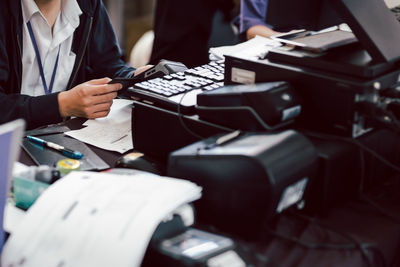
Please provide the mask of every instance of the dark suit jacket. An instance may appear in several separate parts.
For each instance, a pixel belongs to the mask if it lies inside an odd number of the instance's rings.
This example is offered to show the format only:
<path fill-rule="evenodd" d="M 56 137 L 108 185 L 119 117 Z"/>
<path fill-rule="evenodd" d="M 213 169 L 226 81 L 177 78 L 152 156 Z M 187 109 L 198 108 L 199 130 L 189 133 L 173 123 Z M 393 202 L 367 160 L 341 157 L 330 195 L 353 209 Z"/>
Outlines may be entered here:
<path fill-rule="evenodd" d="M 156 6 L 154 28 L 155 39 L 150 64 L 156 64 L 160 59 L 165 59 L 182 62 L 189 67 L 199 66 L 209 62 L 208 55 L 208 43 L 212 29 L 212 25 L 215 12 L 219 9 L 228 12 L 233 8 L 233 2 L 229 0 L 158 0 Z"/>

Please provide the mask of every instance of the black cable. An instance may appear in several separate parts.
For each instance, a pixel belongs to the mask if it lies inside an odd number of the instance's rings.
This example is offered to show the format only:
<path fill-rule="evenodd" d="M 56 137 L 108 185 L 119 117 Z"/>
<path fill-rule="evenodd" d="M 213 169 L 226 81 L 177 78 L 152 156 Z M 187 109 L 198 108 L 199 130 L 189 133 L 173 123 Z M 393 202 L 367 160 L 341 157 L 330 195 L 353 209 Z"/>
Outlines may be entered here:
<path fill-rule="evenodd" d="M 310 217 L 306 215 L 297 213 L 295 212 L 291 212 L 291 214 L 295 215 L 295 216 L 307 221 L 307 222 L 316 224 L 321 227 L 329 230 L 336 233 L 349 240 L 350 240 L 355 247 L 352 249 L 358 249 L 361 253 L 364 258 L 370 266 L 374 266 L 370 259 L 368 255 L 368 249 L 374 249 L 379 257 L 384 267 L 385 265 L 386 267 L 386 261 L 382 253 L 374 244 L 362 243 L 357 240 L 349 234 L 345 232 L 340 231 L 329 225 L 318 220 L 314 217 Z"/>
<path fill-rule="evenodd" d="M 374 151 L 357 140 L 353 139 L 316 133 L 307 133 L 306 135 L 321 139 L 338 141 L 342 141 L 356 145 L 360 150 L 360 171 L 361 169 L 360 178 L 359 197 L 362 201 L 366 202 L 378 210 L 380 213 L 389 218 L 393 221 L 400 224 L 400 218 L 398 218 L 394 215 L 387 211 L 382 207 L 371 199 L 364 195 L 365 171 L 365 157 L 363 152 L 367 152 L 380 161 L 391 168 L 400 173 L 400 168 L 389 161 Z M 382 262 L 384 262 L 384 257 L 382 253 L 379 249 L 371 247 L 375 249 L 381 259 Z"/>
<path fill-rule="evenodd" d="M 352 142 L 362 149 L 370 154 L 383 163 L 391 168 L 397 172 L 400 172 L 400 167 L 395 165 L 373 150 L 356 140 L 352 140 L 351 142 Z"/>
<path fill-rule="evenodd" d="M 356 145 L 357 146 L 377 159 L 397 172 L 400 172 L 400 167 L 395 165 L 389 161 L 387 160 L 376 152 L 364 145 L 355 139 L 351 138 L 342 137 L 325 134 L 318 133 L 305 131 L 306 132 L 302 132 L 307 136 L 312 137 L 324 140 L 333 141 L 341 141 Z"/>
<path fill-rule="evenodd" d="M 369 204 L 379 211 L 381 214 L 390 219 L 394 222 L 398 224 L 400 224 L 400 218 L 394 215 L 390 212 L 388 211 L 380 205 L 368 197 L 364 195 L 362 197 L 361 195 L 361 200 L 368 203 Z"/>
<path fill-rule="evenodd" d="M 368 250 L 376 251 L 379 258 L 382 263 L 382 266 L 386 267 L 385 259 L 380 251 L 374 245 L 362 243 L 363 244 L 351 243 L 344 244 L 322 243 L 315 243 L 303 241 L 295 237 L 288 236 L 277 232 L 270 229 L 270 234 L 278 238 L 294 243 L 307 249 L 315 249 L 338 250 L 360 250 L 362 256 L 370 267 L 376 267 L 371 260 L 368 255 Z"/>
<path fill-rule="evenodd" d="M 365 167 L 365 158 L 364 151 L 361 149 L 359 149 L 360 157 L 360 181 L 358 195 L 361 196 L 363 194 L 365 186 L 365 172 L 366 174 Z"/>
<path fill-rule="evenodd" d="M 357 249 L 357 246 L 353 243 L 338 244 L 332 243 L 324 243 L 308 242 L 301 240 L 298 238 L 286 235 L 283 234 L 276 231 L 271 230 L 269 231 L 273 236 L 290 241 L 305 248 L 310 249 L 321 249 L 342 250 L 348 250 Z"/>
<path fill-rule="evenodd" d="M 183 128 L 190 134 L 196 138 L 200 140 L 207 138 L 196 133 L 190 129 L 189 128 L 185 123 L 183 119 L 183 115 L 181 111 L 181 105 L 184 98 L 189 91 L 186 91 L 182 96 L 179 102 L 178 103 L 177 111 L 179 120 Z M 234 130 L 222 127 L 223 126 L 216 126 L 222 131 L 228 132 L 228 134 L 235 134 L 233 133 L 240 131 L 238 130 Z"/>
<path fill-rule="evenodd" d="M 367 118 L 378 124 L 377 126 L 382 127 L 389 129 L 398 134 L 400 134 L 400 123 L 396 116 L 389 110 L 386 109 L 390 103 L 383 100 L 379 103 L 363 102 L 358 104 L 359 112 L 363 114 Z"/>
<path fill-rule="evenodd" d="M 363 185 L 360 184 L 360 199 L 373 207 L 378 210 L 379 213 L 390 219 L 395 223 L 400 224 L 400 218 L 389 212 L 384 208 L 370 198 L 363 194 Z M 378 115 L 375 113 L 379 112 L 388 117 L 396 129 L 394 129 L 396 133 L 400 131 L 400 123 L 397 118 L 393 113 L 378 106 L 374 105 L 371 109 L 375 116 Z M 382 161 L 386 161 L 386 160 L 374 151 L 369 149 L 369 148 L 359 142 L 354 140 L 355 144 L 364 150 L 370 150 L 369 152 Z M 365 163 L 363 158 L 360 158 L 361 164 L 360 163 L 361 175 L 361 182 L 364 183 L 365 167 Z M 388 160 L 386 164 L 392 168 L 399 172 L 400 168 L 391 163 Z M 384 119 L 383 121 L 388 124 Z"/>
<path fill-rule="evenodd" d="M 189 91 L 186 91 L 182 96 L 178 104 L 178 105 L 177 109 L 178 115 L 179 120 L 182 126 L 186 131 L 197 139 L 201 140 L 205 138 L 197 134 L 188 128 L 183 119 L 183 114 L 181 112 L 181 108 L 182 102 L 184 98 Z"/>

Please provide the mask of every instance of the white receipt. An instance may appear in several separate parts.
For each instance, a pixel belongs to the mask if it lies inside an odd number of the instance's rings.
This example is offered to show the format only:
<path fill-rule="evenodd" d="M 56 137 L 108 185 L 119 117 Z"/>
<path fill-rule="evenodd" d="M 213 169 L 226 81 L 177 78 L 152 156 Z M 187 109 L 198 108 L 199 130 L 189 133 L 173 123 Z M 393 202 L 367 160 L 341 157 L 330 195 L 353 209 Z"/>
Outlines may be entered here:
<path fill-rule="evenodd" d="M 1 266 L 6 267 L 12 266 L 31 267 L 52 267 L 56 266 L 71 267 L 86 267 L 90 266 L 103 267 L 115 266 L 122 267 L 140 266 L 147 247 L 152 235 L 158 224 L 180 206 L 200 198 L 201 194 L 201 188 L 189 181 L 157 176 L 152 174 L 138 171 L 135 175 L 123 175 L 89 172 L 73 172 L 49 187 L 28 211 L 24 219 L 9 238 L 4 247 L 1 260 Z"/>
<path fill-rule="evenodd" d="M 82 125 L 87 126 L 79 130 L 70 131 L 65 133 L 67 135 L 83 142 L 106 150 L 115 151 L 120 153 L 124 153 L 133 148 L 131 121 L 131 105 L 133 101 L 121 99 L 114 99 L 109 115 L 107 117 L 93 120 L 89 120 Z"/>

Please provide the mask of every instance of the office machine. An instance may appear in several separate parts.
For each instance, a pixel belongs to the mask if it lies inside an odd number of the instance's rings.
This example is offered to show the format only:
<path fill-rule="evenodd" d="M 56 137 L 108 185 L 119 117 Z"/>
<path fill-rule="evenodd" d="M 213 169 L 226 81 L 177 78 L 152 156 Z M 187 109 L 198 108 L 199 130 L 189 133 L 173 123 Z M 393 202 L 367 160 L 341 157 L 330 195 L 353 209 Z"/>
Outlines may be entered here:
<path fill-rule="evenodd" d="M 141 266 L 145 267 L 160 266 L 170 267 L 180 266 L 184 267 L 195 266 L 206 266 L 207 261 L 216 260 L 222 255 L 228 253 L 236 255 L 235 259 L 241 261 L 240 257 L 234 253 L 235 244 L 233 240 L 224 236 L 215 234 L 202 230 L 194 228 L 196 220 L 195 211 L 192 203 L 188 203 L 179 207 L 165 217 L 157 226 L 152 235 L 143 260 Z M 112 168 L 106 172 L 119 175 L 139 175 L 144 172 L 135 169 L 119 168 Z M 218 265 L 221 266 L 232 266 L 230 265 Z"/>
<path fill-rule="evenodd" d="M 160 226 L 156 231 L 154 235 L 144 258 L 142 265 L 144 267 L 160 266 L 183 267 L 204 267 L 209 266 L 212 261 L 219 264 L 210 266 L 224 266 L 229 267 L 233 264 L 238 264 L 234 266 L 245 266 L 244 261 L 238 256 L 234 250 L 234 243 L 232 239 L 220 235 L 214 234 L 193 228 L 188 228 L 184 231 L 173 236 L 169 235 L 169 237 L 166 236 L 162 239 L 154 237 L 160 232 Z"/>
<path fill-rule="evenodd" d="M 124 93 L 127 88 L 134 85 L 135 83 L 139 83 L 151 79 L 153 79 L 183 71 L 188 68 L 182 63 L 173 61 L 165 60 L 160 60 L 160 62 L 152 67 L 135 76 L 131 78 L 119 77 L 113 78 L 110 84 L 118 83 L 122 84 L 124 89 Z"/>
<path fill-rule="evenodd" d="M 300 19 L 300 24 L 308 25 L 312 29 L 320 29 L 321 24 L 320 17 L 324 18 L 324 26 L 331 26 L 338 23 L 338 18 L 342 22 L 346 22 L 350 27 L 352 31 L 360 43 L 347 46 L 343 46 L 324 53 L 309 53 L 309 51 L 302 49 L 289 49 L 286 47 L 279 49 L 274 49 L 269 53 L 268 57 L 271 61 L 288 63 L 302 66 L 306 66 L 327 71 L 365 78 L 372 78 L 389 71 L 395 67 L 395 63 L 400 57 L 400 52 L 398 52 L 397 45 L 400 41 L 400 24 L 392 13 L 386 6 L 384 1 L 377 1 L 373 0 L 363 1 L 358 0 L 354 1 L 345 0 L 339 1 L 313 0 L 306 1 L 315 3 L 309 7 L 306 5 L 297 9 L 295 13 L 280 8 L 281 1 L 277 1 L 279 5 L 274 0 L 269 3 L 271 6 L 268 10 L 280 12 L 281 15 L 286 12 L 281 18 L 291 17 L 292 13 L 308 15 Z M 328 39 L 332 39 L 333 32 L 350 34 L 345 31 L 327 31 L 317 35 L 318 39 L 309 34 L 310 42 L 317 43 L 325 43 Z M 280 25 L 283 20 L 270 14 L 272 21 L 270 22 Z M 288 5 L 292 5 L 297 1 L 289 0 L 284 0 Z M 307 30 L 306 33 L 314 33 Z M 273 10 L 274 6 L 277 10 Z"/>
<path fill-rule="evenodd" d="M 317 30 L 342 23 L 347 23 L 363 47 L 371 56 L 376 62 L 390 62 L 400 59 L 400 53 L 397 48 L 400 38 L 400 25 L 395 17 L 386 5 L 384 1 L 368 0 L 342 0 L 338 1 L 320 0 L 306 0 L 299 3 L 295 0 L 272 0 L 268 2 L 267 18 L 267 22 L 280 28 L 284 25 L 286 27 L 302 27 L 309 30 Z"/>
<path fill-rule="evenodd" d="M 209 137 L 221 133 L 228 133 L 235 130 L 228 127 L 226 127 L 200 119 L 198 115 L 185 115 L 163 108 L 150 104 L 135 101 L 133 106 L 132 115 L 132 136 L 135 149 L 153 158 L 162 162 L 166 162 L 168 158 L 169 153 L 180 148 L 195 142 L 200 139 Z"/>
<path fill-rule="evenodd" d="M 235 132 L 224 135 L 214 136 L 187 146 L 171 153 L 168 162 L 168 175 L 171 176 L 190 180 L 203 187 L 203 198 L 194 204 L 200 222 L 211 223 L 222 229 L 251 237 L 260 230 L 260 227 L 276 214 L 281 212 L 292 205 L 302 200 L 303 194 L 314 175 L 316 167 L 317 153 L 311 142 L 301 134 L 292 130 L 288 130 L 278 133 L 245 133 Z"/>
<path fill-rule="evenodd" d="M 363 112 L 362 103 L 378 104 L 379 96 L 379 88 L 388 88 L 397 83 L 400 74 L 400 70 L 394 70 L 372 79 L 363 79 L 316 70 L 308 67 L 304 67 L 274 62 L 267 60 L 249 60 L 227 56 L 226 59 L 226 76 L 232 84 L 239 72 L 252 73 L 255 77 L 254 82 L 263 82 L 279 80 L 285 80 L 289 81 L 300 96 L 302 100 L 302 113 L 296 120 L 296 125 L 299 127 L 347 137 L 358 137 L 369 131 L 372 127 Z"/>
<path fill-rule="evenodd" d="M 249 85 L 234 85 L 222 87 L 211 91 L 205 91 L 197 96 L 197 105 L 196 107 L 197 113 L 201 119 L 231 128 L 252 131 L 269 131 L 286 126 L 292 122 L 301 112 L 301 105 L 299 97 L 291 86 L 286 82 L 274 82 Z"/>
<path fill-rule="evenodd" d="M 303 99 L 302 114 L 297 121 L 300 127 L 344 136 L 357 137 L 371 130 L 373 126 L 366 115 L 371 112 L 364 107 L 369 106 L 379 106 L 380 94 L 385 89 L 390 88 L 397 84 L 400 72 L 397 67 L 400 56 L 400 50 L 396 48 L 400 40 L 400 25 L 383 1 L 367 0 L 342 0 L 329 2 L 343 21 L 348 23 L 360 43 L 342 46 L 320 53 L 315 53 L 299 48 L 291 48 L 285 47 L 272 49 L 265 60 L 249 60 L 227 56 L 225 75 L 227 84 L 242 80 L 240 76 L 251 77 L 251 82 L 263 82 L 281 80 L 285 80 L 291 83 Z M 305 5 L 300 9 L 294 11 L 299 13 L 306 12 L 305 9 L 309 9 L 309 5 Z M 326 2 L 322 0 L 313 0 L 317 8 Z M 316 17 L 310 16 L 308 20 L 318 25 Z M 337 23 L 334 18 L 330 23 Z M 371 17 L 377 18 L 371 21 Z"/>
<path fill-rule="evenodd" d="M 143 82 L 137 83 L 132 87 L 128 89 L 128 95 L 134 97 L 136 100 L 160 107 L 186 114 L 193 114 L 195 111 L 195 107 L 198 93 L 211 90 L 221 87 L 223 85 L 224 77 L 224 60 L 221 61 L 214 61 L 195 68 L 189 69 L 173 74 L 164 76 L 160 78 L 151 79 Z"/>
<path fill-rule="evenodd" d="M 195 266 L 206 266 L 207 261 L 228 251 L 232 251 L 234 247 L 234 242 L 229 238 L 196 229 L 192 227 L 195 219 L 193 205 L 186 205 L 175 211 L 169 218 L 159 224 L 154 232 L 143 260 L 142 266 L 180 266 L 184 267 Z"/>

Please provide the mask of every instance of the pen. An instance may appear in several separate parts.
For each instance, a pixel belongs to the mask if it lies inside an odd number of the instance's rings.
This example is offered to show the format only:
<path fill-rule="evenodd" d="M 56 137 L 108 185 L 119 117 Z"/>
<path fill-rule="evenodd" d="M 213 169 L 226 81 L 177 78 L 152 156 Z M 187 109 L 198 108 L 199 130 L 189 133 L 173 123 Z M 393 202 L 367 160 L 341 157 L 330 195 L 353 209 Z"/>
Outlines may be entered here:
<path fill-rule="evenodd" d="M 70 158 L 75 159 L 81 159 L 83 156 L 83 154 L 78 151 L 76 151 L 66 148 L 63 146 L 50 142 L 44 140 L 33 136 L 27 136 L 27 139 L 32 142 L 41 146 L 51 148 L 60 152 L 64 155 Z"/>

